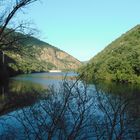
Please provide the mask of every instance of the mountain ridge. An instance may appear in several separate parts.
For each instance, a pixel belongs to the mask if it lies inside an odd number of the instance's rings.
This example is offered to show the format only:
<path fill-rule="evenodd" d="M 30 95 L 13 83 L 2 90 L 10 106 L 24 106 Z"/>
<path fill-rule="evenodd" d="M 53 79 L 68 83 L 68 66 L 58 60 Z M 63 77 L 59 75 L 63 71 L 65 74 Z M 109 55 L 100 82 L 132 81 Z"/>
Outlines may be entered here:
<path fill-rule="evenodd" d="M 85 69 L 90 69 L 86 72 L 88 73 L 83 73 L 88 76 L 87 77 L 88 81 L 99 80 L 109 80 L 124 83 L 140 83 L 140 25 L 138 25 L 136 26 L 120 36 L 120 37 L 113 41 L 99 53 L 90 60 L 88 64 L 80 69 L 79 71 L 83 71 Z"/>
<path fill-rule="evenodd" d="M 23 39 L 19 40 L 18 41 L 18 47 L 17 47 L 19 51 L 15 51 L 12 49 L 5 49 L 4 52 L 6 56 L 5 58 L 5 62 L 8 68 L 9 69 L 13 71 L 11 73 L 15 71 L 15 73 L 22 73 L 41 72 L 45 72 L 50 70 L 59 69 L 63 71 L 72 70 L 74 70 L 81 66 L 82 63 L 77 59 L 72 56 L 66 52 L 43 41 L 32 36 L 27 36 L 23 34 L 14 32 L 14 34 L 20 36 L 18 37 Z"/>

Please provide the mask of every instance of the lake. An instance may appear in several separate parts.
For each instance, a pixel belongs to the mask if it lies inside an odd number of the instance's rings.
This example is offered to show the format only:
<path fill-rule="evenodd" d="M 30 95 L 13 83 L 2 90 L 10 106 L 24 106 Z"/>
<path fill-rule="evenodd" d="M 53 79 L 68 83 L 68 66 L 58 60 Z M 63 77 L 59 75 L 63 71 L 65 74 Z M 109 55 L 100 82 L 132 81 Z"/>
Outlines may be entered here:
<path fill-rule="evenodd" d="M 101 140 L 121 140 L 125 139 L 131 140 L 140 139 L 140 87 L 137 85 L 123 85 L 112 83 L 106 83 L 104 82 L 92 84 L 86 84 L 86 83 L 76 79 L 77 74 L 72 72 L 67 73 L 63 72 L 64 73 L 42 73 L 26 74 L 17 76 L 10 79 L 9 84 L 0 86 L 0 128 L 0 140 L 14 139 L 19 140 L 33 139 L 37 139 L 46 140 L 46 139 L 61 140 L 65 139 L 70 140 L 76 139 L 77 140 Z"/>

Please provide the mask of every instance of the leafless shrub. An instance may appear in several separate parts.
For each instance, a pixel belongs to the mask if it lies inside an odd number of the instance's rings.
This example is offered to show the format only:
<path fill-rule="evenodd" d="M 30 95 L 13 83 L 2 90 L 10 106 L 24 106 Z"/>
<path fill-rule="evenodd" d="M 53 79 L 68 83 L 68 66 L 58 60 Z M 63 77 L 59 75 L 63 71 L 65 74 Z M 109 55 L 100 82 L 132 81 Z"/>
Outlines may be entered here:
<path fill-rule="evenodd" d="M 14 20 L 15 15 L 21 10 L 25 8 L 28 5 L 38 0 L 16 0 L 12 1 L 4 0 L 6 1 L 0 0 L 0 10 L 1 8 L 0 15 L 0 50 L 3 51 L 9 49 L 7 50 L 12 50 L 18 47 L 19 46 L 18 43 L 19 40 L 23 39 L 23 35 L 22 38 L 20 34 L 15 34 L 15 32 L 19 32 L 27 35 L 26 38 L 34 33 L 34 30 L 31 29 L 31 27 L 29 27 L 29 23 L 24 22 L 22 21 L 18 24 L 14 22 L 12 27 L 11 28 L 13 29 L 8 29 Z"/>

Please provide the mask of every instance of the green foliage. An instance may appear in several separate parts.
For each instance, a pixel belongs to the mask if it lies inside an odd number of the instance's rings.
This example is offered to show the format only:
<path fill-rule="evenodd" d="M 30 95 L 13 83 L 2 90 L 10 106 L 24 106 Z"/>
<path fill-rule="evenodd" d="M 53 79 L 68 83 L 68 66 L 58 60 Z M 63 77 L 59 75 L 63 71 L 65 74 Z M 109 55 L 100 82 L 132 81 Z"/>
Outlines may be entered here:
<path fill-rule="evenodd" d="M 40 72 L 47 71 L 54 68 L 55 70 L 56 68 L 57 67 L 53 64 L 49 62 L 47 62 L 43 60 L 37 59 L 41 56 L 40 55 L 42 48 L 50 47 L 54 49 L 56 49 L 56 51 L 60 50 L 48 44 L 33 37 L 26 36 L 22 34 L 18 33 L 14 33 L 19 36 L 20 36 L 21 40 L 18 40 L 18 45 L 20 46 L 16 46 L 19 48 L 16 51 L 12 49 L 10 50 L 5 50 L 6 57 L 7 55 L 12 61 L 7 60 L 6 64 L 8 68 L 12 69 L 13 70 L 8 72 L 11 73 L 8 75 L 13 75 L 12 73 L 18 74 L 19 73 L 23 73 Z"/>
<path fill-rule="evenodd" d="M 6 28 L 4 32 L 7 35 L 5 39 L 4 37 L 4 40 L 8 40 L 8 44 L 4 42 L 3 42 L 3 40 L 0 41 L 0 53 L 1 55 L 2 51 L 5 53 L 5 57 L 9 58 L 5 61 L 4 65 L 10 76 L 15 76 L 13 75 L 22 73 L 41 72 L 46 72 L 53 69 L 60 69 L 64 71 L 72 70 L 79 66 L 80 66 L 81 63 L 77 60 L 68 54 L 57 48 L 34 37 L 29 35 L 23 34 L 19 32 L 16 32 L 12 29 L 10 29 Z M 0 62 L 2 62 L 2 58 L 0 55 Z"/>
<path fill-rule="evenodd" d="M 140 83 L 140 25 L 137 25 L 137 26 L 121 36 L 121 37 L 114 41 L 92 59 L 90 61 L 87 65 L 82 67 L 79 71 L 84 73 L 84 75 L 89 75 L 87 76 L 86 76 L 88 81 L 99 80 L 110 80 L 118 82 L 127 83 Z"/>
<path fill-rule="evenodd" d="M 13 54 L 13 51 L 11 54 L 8 50 L 7 54 L 12 57 L 15 61 L 14 63 L 12 62 L 13 63 L 8 63 L 8 66 L 12 68 L 12 69 L 18 73 L 24 73 L 39 72 L 47 71 L 51 69 L 57 67 L 51 63 L 41 60 L 38 60 L 36 56 L 30 55 L 34 52 L 30 51 L 30 53 L 26 52 L 23 53 L 27 54 L 26 53 L 29 55 L 21 55 Z"/>

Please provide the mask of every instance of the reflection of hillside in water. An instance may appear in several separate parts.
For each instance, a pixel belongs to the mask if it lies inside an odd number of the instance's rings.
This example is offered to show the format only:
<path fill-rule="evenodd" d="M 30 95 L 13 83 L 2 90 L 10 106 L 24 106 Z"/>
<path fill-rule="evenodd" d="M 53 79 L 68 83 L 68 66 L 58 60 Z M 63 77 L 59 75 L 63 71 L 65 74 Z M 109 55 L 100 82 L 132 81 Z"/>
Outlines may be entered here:
<path fill-rule="evenodd" d="M 37 91 L 41 91 L 43 89 L 41 85 L 39 84 L 34 83 L 27 81 L 13 81 L 9 83 L 9 89 L 10 91 L 15 93 L 18 94 L 22 94 L 28 92 Z"/>
<path fill-rule="evenodd" d="M 100 138 L 100 140 L 106 139 L 113 140 L 128 140 L 135 139 L 140 137 L 140 121 L 139 115 L 140 111 L 139 104 L 139 89 L 135 87 L 130 86 L 117 85 L 109 83 L 105 84 L 98 84 L 92 85 L 88 87 L 85 83 L 78 82 L 74 84 L 66 81 L 62 85 L 60 90 L 55 90 L 55 88 L 49 89 L 46 95 L 37 103 L 32 105 L 13 112 L 2 118 L 8 118 L 4 124 L 7 129 L 5 136 L 11 134 L 16 134 L 14 138 L 21 139 L 19 138 L 34 139 L 50 139 L 67 140 L 65 139 L 74 140 L 80 140 L 84 139 L 91 140 L 89 139 L 95 140 Z M 16 131 L 11 133 L 7 127 L 7 123 L 11 128 L 16 128 Z M 12 124 L 14 119 L 16 126 Z M 1 117 L 1 123 L 3 120 Z M 18 129 L 18 127 L 23 129 Z"/>
<path fill-rule="evenodd" d="M 139 117 L 140 115 L 140 89 L 139 85 L 131 85 L 125 84 L 127 85 L 112 83 L 113 82 L 104 83 L 106 82 L 102 83 L 104 82 L 96 84 L 95 83 L 96 91 L 97 91 L 107 97 L 108 96 L 110 96 L 111 100 L 117 100 L 115 101 L 123 100 L 121 101 L 127 100 L 125 101 L 129 102 L 129 106 L 128 110 L 131 112 L 128 114 Z"/>
<path fill-rule="evenodd" d="M 0 114 L 2 114 L 16 109 L 22 107 L 29 105 L 37 101 L 41 95 L 41 94 L 44 90 L 41 85 L 34 83 L 26 81 L 15 81 L 11 80 L 9 83 L 9 85 L 6 85 L 0 86 Z"/>

